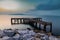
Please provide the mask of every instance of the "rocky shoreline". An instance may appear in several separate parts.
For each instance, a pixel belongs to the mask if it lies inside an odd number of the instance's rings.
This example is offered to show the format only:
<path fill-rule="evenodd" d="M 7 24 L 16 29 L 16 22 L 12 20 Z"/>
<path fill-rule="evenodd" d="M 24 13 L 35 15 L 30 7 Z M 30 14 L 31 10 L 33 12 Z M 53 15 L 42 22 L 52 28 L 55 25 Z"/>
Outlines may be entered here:
<path fill-rule="evenodd" d="M 55 36 L 51 35 L 50 31 L 49 33 L 45 33 L 43 30 L 39 30 L 27 28 L 28 29 L 8 29 L 0 30 L 0 40 L 60 40 L 60 38 L 58 38 Z"/>

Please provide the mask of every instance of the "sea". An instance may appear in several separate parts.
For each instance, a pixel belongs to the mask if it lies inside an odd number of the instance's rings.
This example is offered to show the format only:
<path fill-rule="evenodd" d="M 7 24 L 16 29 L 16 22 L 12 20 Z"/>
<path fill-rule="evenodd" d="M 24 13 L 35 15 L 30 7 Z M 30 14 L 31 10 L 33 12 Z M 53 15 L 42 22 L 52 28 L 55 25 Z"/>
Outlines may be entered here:
<path fill-rule="evenodd" d="M 23 24 L 17 25 L 11 25 L 11 20 L 9 20 L 13 17 L 19 17 L 20 18 L 22 16 L 18 15 L 11 15 L 13 16 L 9 15 L 8 16 L 6 15 L 0 15 L 0 29 L 6 29 L 10 28 L 15 29 L 24 29 L 29 27 L 30 29 L 31 26 Z M 36 16 L 35 15 L 33 16 L 28 16 L 31 17 L 35 17 L 34 16 L 36 17 L 42 18 L 43 21 L 52 22 L 52 31 L 53 35 L 59 36 L 60 34 L 60 16 L 52 16 L 42 15 Z M 50 30 L 48 28 L 45 30 Z M 23 16 L 25 17 L 24 14 Z M 29 17 L 27 16 L 25 16 L 27 17 Z"/>
<path fill-rule="evenodd" d="M 60 16 L 50 16 L 44 15 L 46 16 L 38 16 L 41 17 L 43 21 L 52 22 L 52 31 L 53 35 L 58 36 L 60 35 Z M 47 30 L 48 30 L 48 29 L 47 28 Z"/>

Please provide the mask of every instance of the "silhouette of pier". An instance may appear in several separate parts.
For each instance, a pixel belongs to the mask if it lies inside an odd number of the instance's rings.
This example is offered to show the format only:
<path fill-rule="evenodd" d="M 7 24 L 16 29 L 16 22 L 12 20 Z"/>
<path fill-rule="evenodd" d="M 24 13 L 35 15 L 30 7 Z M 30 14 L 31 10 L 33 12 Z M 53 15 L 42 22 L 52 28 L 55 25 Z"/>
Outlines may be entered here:
<path fill-rule="evenodd" d="M 46 22 L 41 19 L 43 18 L 11 18 L 11 25 L 22 24 L 27 24 L 37 29 L 41 30 L 41 25 L 45 26 L 44 27 L 44 29 L 42 30 L 46 31 L 46 27 L 49 26 L 50 26 L 50 32 L 52 32 L 52 23 L 50 22 Z"/>

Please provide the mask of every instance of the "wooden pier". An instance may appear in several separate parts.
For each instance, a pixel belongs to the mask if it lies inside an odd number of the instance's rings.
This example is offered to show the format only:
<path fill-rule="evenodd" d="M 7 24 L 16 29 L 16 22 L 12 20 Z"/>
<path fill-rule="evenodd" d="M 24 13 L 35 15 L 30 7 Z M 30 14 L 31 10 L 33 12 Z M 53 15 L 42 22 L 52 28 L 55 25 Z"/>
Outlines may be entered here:
<path fill-rule="evenodd" d="M 21 24 L 26 24 L 30 25 L 35 28 L 41 30 L 41 25 L 45 26 L 44 27 L 44 29 L 42 30 L 46 31 L 46 27 L 49 26 L 50 26 L 50 32 L 52 32 L 52 24 L 53 23 L 49 22 L 42 21 L 42 18 L 11 18 L 11 23 L 12 25 Z"/>

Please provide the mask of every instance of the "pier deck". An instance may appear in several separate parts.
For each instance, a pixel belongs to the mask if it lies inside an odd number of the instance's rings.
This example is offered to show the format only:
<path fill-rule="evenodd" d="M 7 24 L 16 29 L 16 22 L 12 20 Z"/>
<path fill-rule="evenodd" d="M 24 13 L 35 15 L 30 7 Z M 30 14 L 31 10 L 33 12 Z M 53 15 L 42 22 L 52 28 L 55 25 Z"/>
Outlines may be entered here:
<path fill-rule="evenodd" d="M 52 32 L 52 23 L 50 22 L 46 22 L 41 19 L 43 18 L 11 18 L 11 23 L 12 25 L 21 24 L 26 24 L 30 25 L 35 28 L 40 29 L 42 28 L 40 28 L 42 24 L 44 27 L 44 29 L 42 30 L 46 31 L 46 27 L 49 26 L 50 26 L 50 32 Z"/>

